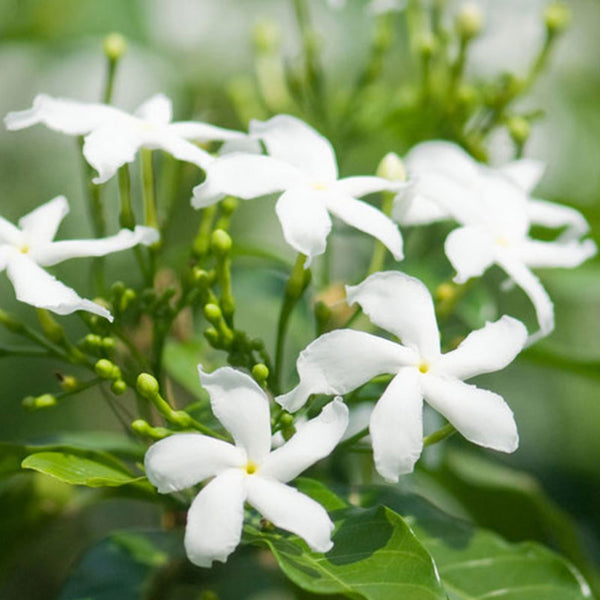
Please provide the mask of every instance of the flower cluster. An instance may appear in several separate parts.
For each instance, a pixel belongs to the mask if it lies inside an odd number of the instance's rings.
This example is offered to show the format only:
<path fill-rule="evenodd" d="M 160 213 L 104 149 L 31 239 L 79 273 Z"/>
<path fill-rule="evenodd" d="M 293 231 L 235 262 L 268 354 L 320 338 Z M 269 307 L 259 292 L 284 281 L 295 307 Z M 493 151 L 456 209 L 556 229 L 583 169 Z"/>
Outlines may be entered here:
<path fill-rule="evenodd" d="M 596 245 L 585 238 L 587 223 L 575 210 L 530 197 L 544 169 L 538 161 L 520 160 L 496 169 L 478 163 L 459 147 L 447 142 L 424 142 L 406 155 L 407 182 L 402 162 L 391 154 L 385 158 L 384 177 L 366 175 L 340 178 L 332 144 L 309 125 L 287 114 L 251 123 L 247 134 L 196 122 L 171 123 L 171 102 L 161 94 L 149 99 L 132 116 L 109 105 L 83 103 L 40 95 L 29 110 L 9 114 L 4 121 L 10 130 L 41 123 L 65 134 L 84 136 L 83 156 L 97 172 L 96 183 L 104 183 L 134 158 L 139 148 L 160 149 L 205 171 L 205 179 L 193 190 L 192 207 L 201 210 L 231 196 L 246 200 L 277 193 L 275 209 L 286 242 L 302 256 L 301 270 L 326 251 L 333 216 L 378 240 L 398 262 L 404 258 L 400 228 L 451 219 L 460 225 L 446 239 L 445 252 L 455 271 L 459 285 L 497 265 L 532 298 L 541 330 L 529 338 L 524 324 L 509 315 L 472 332 L 451 351 L 442 352 L 433 299 L 422 281 L 398 271 L 377 269 L 358 285 L 345 287 L 348 304 L 358 304 L 373 324 L 395 339 L 345 327 L 324 333 L 306 347 L 297 360 L 298 386 L 274 398 L 244 372 L 226 366 L 209 374 L 200 369 L 200 380 L 210 397 L 211 409 L 234 443 L 199 433 L 176 433 L 156 443 L 146 452 L 145 474 L 161 493 L 176 492 L 210 479 L 197 495 L 189 510 L 185 544 L 190 561 L 207 568 L 216 560 L 225 561 L 240 541 L 246 502 L 274 525 L 300 536 L 316 553 L 330 550 L 333 524 L 322 506 L 287 484 L 313 464 L 329 455 L 344 436 L 350 418 L 343 396 L 381 375 L 392 376 L 370 415 L 369 428 L 376 471 L 389 482 L 412 471 L 423 450 L 423 399 L 469 441 L 484 447 L 510 453 L 518 447 L 518 434 L 512 412 L 500 395 L 464 382 L 475 376 L 503 369 L 532 341 L 553 331 L 553 303 L 530 267 L 574 267 L 596 253 Z M 110 310 L 82 297 L 43 270 L 69 258 L 102 256 L 140 244 L 149 246 L 158 243 L 158 230 L 143 226 L 125 229 L 112 236 L 93 240 L 52 241 L 69 206 L 61 195 L 22 218 L 18 227 L 0 218 L 0 268 L 5 268 L 20 301 L 64 315 L 81 309 L 112 320 Z M 272 452 L 271 413 L 296 412 L 316 394 L 335 397 Z M 391 217 L 359 197 L 379 192 L 395 199 Z M 563 230 L 553 242 L 529 238 L 532 224 Z M 217 155 L 196 144 L 211 141 L 226 142 Z M 217 322 L 222 318 L 217 305 L 204 313 Z"/>

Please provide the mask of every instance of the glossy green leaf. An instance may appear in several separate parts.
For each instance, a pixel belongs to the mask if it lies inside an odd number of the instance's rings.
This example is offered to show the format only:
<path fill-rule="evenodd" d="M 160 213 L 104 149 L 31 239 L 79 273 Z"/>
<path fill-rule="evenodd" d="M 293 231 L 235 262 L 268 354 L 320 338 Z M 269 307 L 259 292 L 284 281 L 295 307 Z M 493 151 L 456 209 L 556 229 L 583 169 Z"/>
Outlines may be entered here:
<path fill-rule="evenodd" d="M 97 452 L 85 451 L 78 452 L 64 450 L 66 451 L 48 451 L 31 454 L 22 461 L 22 468 L 31 469 L 46 474 L 66 483 L 91 487 L 116 487 L 139 481 L 144 478 L 133 475 L 124 465 L 109 455 Z"/>
<path fill-rule="evenodd" d="M 328 486 L 317 480 L 304 477 L 295 479 L 294 484 L 297 489 L 310 497 L 319 503 L 329 512 L 345 508 L 348 506 L 348 503 L 332 491 Z"/>
<path fill-rule="evenodd" d="M 362 493 L 362 503 L 368 506 L 383 503 L 402 515 L 418 539 L 429 552 L 435 561 L 443 586 L 450 600 L 472 600 L 476 598 L 501 598 L 505 600 L 581 600 L 591 597 L 589 587 L 579 572 L 567 561 L 551 551 L 535 543 L 511 544 L 492 532 L 475 528 L 467 523 L 449 516 L 421 497 L 390 487 L 372 487 Z"/>
<path fill-rule="evenodd" d="M 270 548 L 283 571 L 295 584 L 312 593 L 325 594 L 342 594 L 354 600 L 441 600 L 446 598 L 437 576 L 433 561 L 401 517 L 388 508 L 380 507 L 367 510 L 357 508 L 339 512 L 336 521 L 337 528 L 333 537 L 334 548 L 325 555 L 309 551 L 303 542 L 293 538 L 247 530 L 247 541 L 265 544 Z"/>

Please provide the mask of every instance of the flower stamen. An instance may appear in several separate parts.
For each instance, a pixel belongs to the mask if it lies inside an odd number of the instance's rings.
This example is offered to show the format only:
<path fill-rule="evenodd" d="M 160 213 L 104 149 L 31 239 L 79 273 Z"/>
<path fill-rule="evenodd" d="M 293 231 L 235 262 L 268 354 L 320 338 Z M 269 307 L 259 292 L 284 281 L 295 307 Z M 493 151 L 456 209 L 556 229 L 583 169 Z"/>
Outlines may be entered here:
<path fill-rule="evenodd" d="M 248 462 L 245 466 L 245 470 L 248 475 L 252 475 L 256 473 L 258 469 L 258 467 L 254 462 L 250 461 L 248 461 Z"/>

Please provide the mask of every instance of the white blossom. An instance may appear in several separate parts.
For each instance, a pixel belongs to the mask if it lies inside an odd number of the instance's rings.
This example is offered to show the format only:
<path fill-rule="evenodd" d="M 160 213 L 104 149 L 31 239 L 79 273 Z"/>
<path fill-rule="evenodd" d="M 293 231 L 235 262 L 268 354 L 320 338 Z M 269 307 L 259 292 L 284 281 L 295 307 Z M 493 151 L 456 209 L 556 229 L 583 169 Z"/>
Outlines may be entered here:
<path fill-rule="evenodd" d="M 320 504 L 286 484 L 314 463 L 330 454 L 341 438 L 348 423 L 348 409 L 339 398 L 327 405 L 317 417 L 309 421 L 286 443 L 272 451 L 269 402 L 265 393 L 250 376 L 226 366 L 208 374 L 199 368 L 201 382 L 209 394 L 214 414 L 233 437 L 235 444 L 194 433 L 175 434 L 153 445 L 146 454 L 145 465 L 147 476 L 162 494 L 177 491 L 214 477 L 199 493 L 190 507 L 185 536 L 186 552 L 191 561 L 198 566 L 210 567 L 214 560 L 225 562 L 241 539 L 245 501 L 276 526 L 299 535 L 314 551 L 325 552 L 332 548 L 331 535 L 334 525 Z"/>
<path fill-rule="evenodd" d="M 411 472 L 422 451 L 423 441 L 422 404 L 423 398 L 449 421 L 470 442 L 504 452 L 512 452 L 518 447 L 518 435 L 512 412 L 500 395 L 463 382 L 477 375 L 502 369 L 510 363 L 524 346 L 528 334 L 522 322 L 506 316 L 472 333 L 453 351 L 442 354 L 432 298 L 423 282 L 399 272 L 380 272 L 369 277 L 359 285 L 347 287 L 348 302 L 359 304 L 375 325 L 394 334 L 402 343 L 391 341 L 365 332 L 348 329 L 335 330 L 318 337 L 300 355 L 296 365 L 301 380 L 296 388 L 275 400 L 289 411 L 297 411 L 312 394 L 345 394 L 365 384 L 377 375 L 392 374 L 393 378 L 373 409 L 369 427 L 377 471 L 388 481 L 397 481 L 400 474 Z"/>
<path fill-rule="evenodd" d="M 233 151 L 218 158 L 207 167 L 206 181 L 194 189 L 193 206 L 199 208 L 211 205 L 228 195 L 249 199 L 274 193 L 281 193 L 275 208 L 286 240 L 294 249 L 311 259 L 325 252 L 327 238 L 332 226 L 330 213 L 350 225 L 375 237 L 385 245 L 397 260 L 403 259 L 402 239 L 397 226 L 383 213 L 357 197 L 386 190 L 400 190 L 404 184 L 372 176 L 351 177 L 339 179 L 335 154 L 329 141 L 299 119 L 286 115 L 279 115 L 265 122 L 251 121 L 249 136 L 263 140 L 269 156 Z"/>
<path fill-rule="evenodd" d="M 435 141 L 418 145 L 405 157 L 410 176 L 409 193 L 397 196 L 393 213 L 394 218 L 403 225 L 417 225 L 452 219 L 462 226 L 450 233 L 445 243 L 445 252 L 457 273 L 454 281 L 462 284 L 472 277 L 481 276 L 491 265 L 496 264 L 529 296 L 535 308 L 541 331 L 530 337 L 530 343 L 550 333 L 554 327 L 554 313 L 552 301 L 539 280 L 529 269 L 539 267 L 575 267 L 597 253 L 597 247 L 591 239 L 580 239 L 590 228 L 583 216 L 575 209 L 535 198 L 531 194 L 544 172 L 544 163 L 530 159 L 515 161 L 499 169 L 493 169 L 477 162 L 459 147 L 451 143 Z M 529 236 L 531 225 L 539 225 L 549 228 L 565 228 L 554 241 L 539 241 Z"/>
<path fill-rule="evenodd" d="M 90 165 L 99 173 L 93 181 L 97 184 L 104 183 L 112 177 L 121 166 L 134 161 L 139 148 L 160 149 L 180 160 L 192 163 L 203 169 L 213 160 L 213 156 L 189 140 L 200 143 L 215 140 L 228 140 L 245 137 L 242 133 L 199 122 L 172 122 L 172 103 L 164 94 L 158 94 L 145 101 L 132 115 L 112 106 L 96 103 L 88 103 L 52 97 L 42 94 L 35 97 L 32 109 L 10 113 L 4 118 L 8 130 L 17 130 L 41 123 L 54 130 L 70 135 L 85 135 L 83 154 Z"/>
<path fill-rule="evenodd" d="M 19 220 L 19 228 L 0 216 L 0 270 L 6 270 L 8 277 L 12 283 L 18 300 L 40 308 L 44 308 L 62 315 L 81 310 L 94 313 L 112 321 L 112 317 L 107 309 L 92 301 L 82 298 L 72 289 L 68 287 L 46 272 L 43 267 L 49 267 L 72 258 L 83 257 L 96 257 L 127 249 L 139 244 L 150 245 L 158 241 L 159 237 L 158 230 L 138 225 L 133 231 L 124 229 L 114 236 L 98 239 L 53 241 L 60 224 L 69 211 L 68 203 L 65 197 L 59 196 L 42 205 Z"/>

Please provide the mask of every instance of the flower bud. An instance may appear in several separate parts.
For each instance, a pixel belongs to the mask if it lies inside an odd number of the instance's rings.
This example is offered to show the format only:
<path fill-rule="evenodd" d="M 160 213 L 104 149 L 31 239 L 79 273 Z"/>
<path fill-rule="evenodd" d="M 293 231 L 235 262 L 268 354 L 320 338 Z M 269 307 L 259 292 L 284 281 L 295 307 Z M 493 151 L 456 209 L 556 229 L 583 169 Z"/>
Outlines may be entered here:
<path fill-rule="evenodd" d="M 222 318 L 222 313 L 220 308 L 217 304 L 211 303 L 207 303 L 204 308 L 204 314 L 206 318 L 210 323 L 215 324 L 219 322 Z"/>
<path fill-rule="evenodd" d="M 65 340 L 65 333 L 62 327 L 55 320 L 47 310 L 43 309 L 37 309 L 38 319 L 45 337 L 50 341 L 56 344 L 59 344 Z"/>
<path fill-rule="evenodd" d="M 85 336 L 83 340 L 83 344 L 90 350 L 95 350 L 99 349 L 102 345 L 102 337 L 96 334 L 92 334 L 90 333 Z"/>
<path fill-rule="evenodd" d="M 211 327 L 204 330 L 204 335 L 208 342 L 214 347 L 220 347 L 220 339 L 219 332 L 215 328 Z"/>
<path fill-rule="evenodd" d="M 438 301 L 442 302 L 446 302 L 452 300 L 456 293 L 456 285 L 452 283 L 441 283 L 435 291 L 435 297 Z"/>
<path fill-rule="evenodd" d="M 119 308 L 122 312 L 126 310 L 136 298 L 137 296 L 136 292 L 132 288 L 127 288 L 123 293 L 120 299 L 119 304 Z"/>
<path fill-rule="evenodd" d="M 105 359 L 101 359 L 96 362 L 94 368 L 95 372 L 100 378 L 108 380 L 116 380 L 121 378 L 121 371 L 119 367 L 109 360 Z"/>
<path fill-rule="evenodd" d="M 232 246 L 232 242 L 231 238 L 227 232 L 221 229 L 216 229 L 211 236 L 211 248 L 214 253 L 218 255 L 225 255 L 230 251 Z"/>
<path fill-rule="evenodd" d="M 144 398 L 151 399 L 155 398 L 159 393 L 159 384 L 155 377 L 148 373 L 141 373 L 138 377 L 136 383 L 136 389 Z"/>
<path fill-rule="evenodd" d="M 531 134 L 531 127 L 528 120 L 519 116 L 512 116 L 508 122 L 508 130 L 511 137 L 516 144 L 521 145 L 525 143 Z"/>
<path fill-rule="evenodd" d="M 21 322 L 11 315 L 0 309 L 0 323 L 10 331 L 14 333 L 19 333 L 24 330 L 24 326 Z"/>
<path fill-rule="evenodd" d="M 274 53 L 280 45 L 281 37 L 281 31 L 279 26 L 275 21 L 269 20 L 265 20 L 257 23 L 253 29 L 252 36 L 254 45 L 257 51 L 269 54 Z"/>
<path fill-rule="evenodd" d="M 142 437 L 147 437 L 155 440 L 159 440 L 169 436 L 171 433 L 168 429 L 161 427 L 153 427 L 146 422 L 146 421 L 142 419 L 138 419 L 133 421 L 131 425 L 131 429 L 138 435 Z"/>
<path fill-rule="evenodd" d="M 105 54 L 110 61 L 117 61 L 127 52 L 127 43 L 125 37 L 119 33 L 111 33 L 103 40 L 103 50 Z"/>
<path fill-rule="evenodd" d="M 36 397 L 29 396 L 23 399 L 22 404 L 25 409 L 32 411 L 54 407 L 57 403 L 56 397 L 50 394 L 43 394 L 43 395 Z"/>
<path fill-rule="evenodd" d="M 228 196 L 221 201 L 221 210 L 224 215 L 230 216 L 237 208 L 239 203 L 237 199 L 231 196 Z"/>
<path fill-rule="evenodd" d="M 472 2 L 467 2 L 460 7 L 456 20 L 455 26 L 458 33 L 463 39 L 471 39 L 475 37 L 481 32 L 483 25 L 483 14 L 481 8 L 476 4 Z"/>
<path fill-rule="evenodd" d="M 560 33 L 567 28 L 571 20 L 571 11 L 569 7 L 562 2 L 556 1 L 547 6 L 544 12 L 544 21 L 547 29 L 550 34 L 553 35 Z"/>
<path fill-rule="evenodd" d="M 121 395 L 126 392 L 127 388 L 127 384 L 121 379 L 117 379 L 112 383 L 111 387 L 112 393 L 118 396 Z"/>
<path fill-rule="evenodd" d="M 269 369 L 265 364 L 261 363 L 256 363 L 252 368 L 252 376 L 259 384 L 264 385 L 269 376 Z"/>
<path fill-rule="evenodd" d="M 395 152 L 389 152 L 383 157 L 378 166 L 376 172 L 376 176 L 393 181 L 406 181 L 408 178 L 406 169 L 402 160 Z"/>
<path fill-rule="evenodd" d="M 115 339 L 111 337 L 105 337 L 101 339 L 101 345 L 103 349 L 107 352 L 111 352 L 115 350 L 116 343 Z"/>
<path fill-rule="evenodd" d="M 433 34 L 429 32 L 426 32 L 421 35 L 417 41 L 417 47 L 420 53 L 424 59 L 430 59 L 435 53 L 437 49 L 437 43 L 435 38 Z"/>
<path fill-rule="evenodd" d="M 61 389 L 66 392 L 72 392 L 76 391 L 79 387 L 79 383 L 77 378 L 71 375 L 64 375 L 60 373 L 57 373 L 57 377 L 59 380 Z"/>

